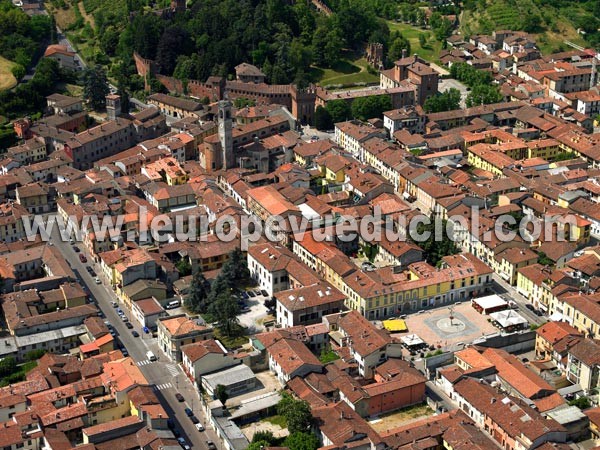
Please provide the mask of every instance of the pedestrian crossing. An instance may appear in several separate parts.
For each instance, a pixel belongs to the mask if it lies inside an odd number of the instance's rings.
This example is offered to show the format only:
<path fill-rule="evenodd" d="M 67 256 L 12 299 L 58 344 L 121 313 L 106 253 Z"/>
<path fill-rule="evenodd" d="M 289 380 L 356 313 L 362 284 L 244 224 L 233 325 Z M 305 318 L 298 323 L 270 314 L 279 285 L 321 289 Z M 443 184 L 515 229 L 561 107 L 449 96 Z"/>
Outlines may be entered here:
<path fill-rule="evenodd" d="M 163 390 L 168 389 L 173 387 L 171 383 L 169 381 L 168 383 L 158 384 L 159 385 L 154 385 L 154 389 L 157 390 Z"/>
<path fill-rule="evenodd" d="M 166 364 L 166 367 L 171 376 L 176 377 L 179 373 L 178 367 L 176 365 L 172 364 Z"/>
<path fill-rule="evenodd" d="M 145 360 L 143 360 L 136 362 L 137 367 L 138 366 L 144 366 L 150 364 L 157 361 L 151 361 L 147 359 Z"/>

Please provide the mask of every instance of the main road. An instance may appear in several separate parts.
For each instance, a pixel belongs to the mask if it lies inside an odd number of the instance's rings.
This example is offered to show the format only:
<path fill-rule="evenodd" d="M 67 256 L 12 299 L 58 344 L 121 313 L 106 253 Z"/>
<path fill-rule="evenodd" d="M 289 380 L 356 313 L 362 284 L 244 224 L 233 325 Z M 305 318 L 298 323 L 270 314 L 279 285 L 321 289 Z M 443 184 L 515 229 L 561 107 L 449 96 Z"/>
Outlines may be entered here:
<path fill-rule="evenodd" d="M 212 440 L 219 448 L 223 447 L 213 431 L 208 426 L 206 431 L 200 433 L 185 413 L 185 407 L 191 408 L 200 421 L 206 426 L 206 417 L 201 407 L 200 401 L 195 389 L 179 367 L 160 351 L 156 338 L 144 333 L 140 328 L 140 324 L 133 320 L 131 313 L 124 306 L 120 305 L 140 336 L 135 338 L 125 324 L 111 305 L 112 300 L 118 302 L 118 298 L 105 281 L 97 285 L 86 269 L 86 265 L 91 265 L 102 280 L 102 276 L 99 265 L 93 263 L 93 258 L 86 254 L 88 262 L 84 264 L 79 260 L 79 254 L 84 254 L 85 249 L 80 253 L 76 253 L 70 243 L 61 240 L 58 229 L 55 225 L 52 234 L 51 244 L 56 246 L 61 252 L 77 276 L 81 284 L 86 287 L 90 296 L 95 300 L 97 307 L 101 310 L 116 332 L 118 339 L 127 350 L 130 356 L 137 364 L 150 385 L 154 385 L 157 396 L 170 417 L 176 422 L 176 427 L 185 439 L 195 449 L 207 449 L 206 440 Z M 150 362 L 145 355 L 149 349 L 159 358 L 157 362 Z M 174 395 L 178 392 L 184 396 L 186 402 L 179 402 Z"/>

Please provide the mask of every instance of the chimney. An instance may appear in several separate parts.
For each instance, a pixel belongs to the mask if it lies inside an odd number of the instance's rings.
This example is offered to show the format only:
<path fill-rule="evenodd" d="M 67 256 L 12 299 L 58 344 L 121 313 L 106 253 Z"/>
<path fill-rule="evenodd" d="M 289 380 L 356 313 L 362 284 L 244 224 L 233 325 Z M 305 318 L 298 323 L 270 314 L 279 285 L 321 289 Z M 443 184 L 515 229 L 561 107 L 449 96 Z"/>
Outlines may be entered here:
<path fill-rule="evenodd" d="M 407 52 L 405 48 L 404 49 L 403 47 L 402 52 L 401 54 L 403 59 L 406 58 L 407 54 Z"/>

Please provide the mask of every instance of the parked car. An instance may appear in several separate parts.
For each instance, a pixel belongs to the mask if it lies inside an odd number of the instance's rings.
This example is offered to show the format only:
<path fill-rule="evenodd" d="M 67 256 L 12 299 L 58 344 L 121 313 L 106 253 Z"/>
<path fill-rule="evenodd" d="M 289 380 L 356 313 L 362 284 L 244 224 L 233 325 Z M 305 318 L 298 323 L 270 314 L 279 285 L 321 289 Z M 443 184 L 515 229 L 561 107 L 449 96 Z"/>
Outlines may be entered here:
<path fill-rule="evenodd" d="M 119 308 L 118 307 L 116 311 L 119 316 L 123 315 L 125 313 Z"/>
<path fill-rule="evenodd" d="M 199 419 L 194 415 L 190 417 L 191 420 L 193 424 L 197 424 L 199 423 Z"/>
<path fill-rule="evenodd" d="M 114 301 L 111 301 L 111 305 L 113 308 L 117 308 L 118 307 L 118 303 Z"/>
<path fill-rule="evenodd" d="M 176 399 L 180 402 L 184 402 L 185 399 L 184 398 L 182 394 L 178 393 L 175 394 Z"/>
<path fill-rule="evenodd" d="M 134 328 L 133 324 L 130 323 L 132 322 L 128 322 L 125 324 L 128 329 L 132 329 Z M 135 337 L 137 337 L 136 335 Z"/>
<path fill-rule="evenodd" d="M 73 244 L 72 249 L 77 253 L 81 252 L 80 251 L 80 249 L 74 245 Z"/>
<path fill-rule="evenodd" d="M 94 280 L 96 284 L 101 284 L 101 280 L 96 276 Z"/>
<path fill-rule="evenodd" d="M 91 266 L 86 266 L 86 268 L 87 272 L 91 274 L 91 273 L 93 270 Z"/>
<path fill-rule="evenodd" d="M 187 443 L 184 438 L 180 437 L 177 440 L 179 444 L 180 444 L 183 449 L 187 450 L 191 450 L 191 448 Z"/>
<path fill-rule="evenodd" d="M 253 298 L 257 295 L 252 291 L 247 291 L 247 295 L 251 298 Z"/>
<path fill-rule="evenodd" d="M 124 322 L 128 322 L 129 320 L 127 316 L 126 315 L 122 315 L 121 318 L 122 321 Z"/>
<path fill-rule="evenodd" d="M 185 408 L 185 414 L 189 417 L 193 416 L 193 411 L 189 408 Z"/>
<path fill-rule="evenodd" d="M 196 423 L 198 424 L 195 424 L 196 429 L 201 432 L 205 430 L 204 426 L 200 423 Z"/>
<path fill-rule="evenodd" d="M 126 348 L 124 348 L 124 347 L 120 349 L 124 357 L 127 357 L 129 354 Z"/>
<path fill-rule="evenodd" d="M 89 272 L 90 276 L 95 277 L 97 277 L 97 274 L 96 273 L 92 268 Z"/>
<path fill-rule="evenodd" d="M 206 442 L 208 449 L 209 450 L 216 450 L 217 448 L 213 441 L 209 440 L 206 441 Z"/>
<path fill-rule="evenodd" d="M 267 291 L 265 290 L 260 290 L 260 294 L 261 292 L 262 296 L 267 297 L 269 296 Z"/>
<path fill-rule="evenodd" d="M 241 297 L 246 300 L 250 298 L 249 297 L 248 293 L 244 291 L 244 292 L 241 293 Z"/>
<path fill-rule="evenodd" d="M 524 306 L 528 309 L 533 312 L 535 311 L 535 309 L 533 305 L 528 303 Z"/>
<path fill-rule="evenodd" d="M 87 259 L 85 255 L 80 253 L 79 256 L 80 261 L 83 263 L 87 263 Z"/>
<path fill-rule="evenodd" d="M 135 330 L 132 330 L 131 335 L 132 333 L 132 336 L 136 338 L 139 337 L 139 333 Z"/>

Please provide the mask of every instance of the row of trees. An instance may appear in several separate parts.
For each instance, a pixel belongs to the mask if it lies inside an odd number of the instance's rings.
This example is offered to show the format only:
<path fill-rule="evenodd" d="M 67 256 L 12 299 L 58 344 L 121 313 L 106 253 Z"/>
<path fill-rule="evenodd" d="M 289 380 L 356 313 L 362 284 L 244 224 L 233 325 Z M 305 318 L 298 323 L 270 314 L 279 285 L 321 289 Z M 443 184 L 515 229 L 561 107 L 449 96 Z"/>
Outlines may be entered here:
<path fill-rule="evenodd" d="M 318 106 L 315 111 L 315 127 L 320 130 L 327 130 L 332 129 L 335 123 L 341 122 L 352 119 L 359 119 L 364 121 L 372 118 L 381 117 L 384 111 L 388 111 L 392 109 L 392 105 L 391 98 L 387 95 L 371 96 L 358 98 L 350 103 L 344 100 L 334 100 L 327 103 L 326 107 Z"/>
<path fill-rule="evenodd" d="M 471 91 L 467 97 L 465 106 L 469 107 L 486 104 L 496 103 L 502 101 L 503 97 L 498 86 L 492 83 L 493 80 L 490 72 L 479 70 L 466 63 L 456 63 L 451 66 L 450 72 L 451 76 L 462 82 L 471 88 Z"/>
<path fill-rule="evenodd" d="M 193 275 L 189 293 L 184 302 L 185 307 L 192 312 L 205 315 L 212 321 L 217 322 L 217 327 L 228 336 L 234 336 L 238 330 L 238 316 L 240 312 L 240 306 L 234 294 L 234 288 L 247 285 L 250 279 L 250 275 L 245 258 L 240 250 L 236 249 L 230 253 L 218 276 L 210 285 L 199 268 Z"/>
<path fill-rule="evenodd" d="M 460 108 L 460 104 L 461 94 L 459 90 L 454 88 L 451 88 L 442 93 L 438 93 L 437 95 L 427 98 L 423 106 L 425 111 L 429 113 L 448 111 L 458 109 Z"/>

